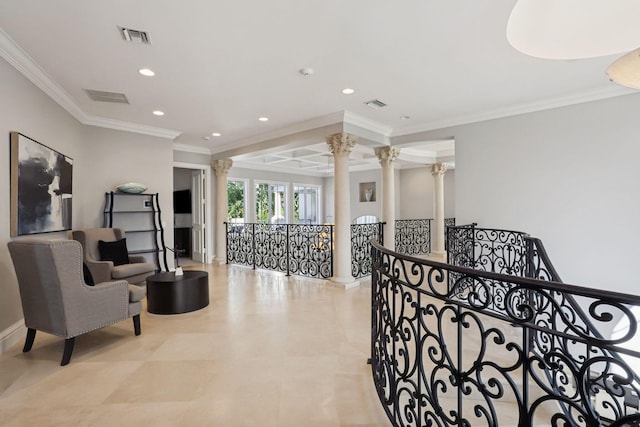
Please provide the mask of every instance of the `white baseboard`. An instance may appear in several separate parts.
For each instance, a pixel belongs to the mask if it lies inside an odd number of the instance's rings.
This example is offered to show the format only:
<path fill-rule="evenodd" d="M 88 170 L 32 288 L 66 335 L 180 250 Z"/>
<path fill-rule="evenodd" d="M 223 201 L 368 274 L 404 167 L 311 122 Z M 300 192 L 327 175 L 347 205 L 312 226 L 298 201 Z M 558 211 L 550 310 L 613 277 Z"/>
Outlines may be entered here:
<path fill-rule="evenodd" d="M 26 329 L 24 323 L 24 319 L 22 319 L 0 332 L 0 355 L 6 352 L 14 346 L 24 340 L 26 336 Z"/>

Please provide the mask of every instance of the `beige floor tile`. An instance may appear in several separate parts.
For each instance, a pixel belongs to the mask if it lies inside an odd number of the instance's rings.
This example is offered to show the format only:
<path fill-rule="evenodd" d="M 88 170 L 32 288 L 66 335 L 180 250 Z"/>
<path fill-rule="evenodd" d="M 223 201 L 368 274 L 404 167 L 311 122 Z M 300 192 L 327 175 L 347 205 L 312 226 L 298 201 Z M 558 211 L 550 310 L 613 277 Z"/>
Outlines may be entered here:
<path fill-rule="evenodd" d="M 0 357 L 0 426 L 17 426 L 165 426 L 297 426 L 389 426 L 374 390 L 370 366 L 366 364 L 370 343 L 370 289 L 367 285 L 347 291 L 323 285 L 323 281 L 298 278 L 243 268 L 206 265 L 210 279 L 210 305 L 202 310 L 178 315 L 155 315 L 142 311 L 142 335 L 135 337 L 130 319 L 78 337 L 71 363 L 65 367 L 59 366 L 64 340 L 38 332 L 32 351 L 23 355 L 20 344 Z M 202 264 L 186 268 L 200 269 Z"/>

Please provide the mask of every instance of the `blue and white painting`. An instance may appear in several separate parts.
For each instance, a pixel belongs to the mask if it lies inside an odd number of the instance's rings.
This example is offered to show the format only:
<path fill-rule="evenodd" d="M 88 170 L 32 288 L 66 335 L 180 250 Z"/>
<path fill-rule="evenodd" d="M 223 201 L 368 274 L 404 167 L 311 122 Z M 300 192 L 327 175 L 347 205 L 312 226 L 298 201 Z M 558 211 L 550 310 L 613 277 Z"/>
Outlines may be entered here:
<path fill-rule="evenodd" d="M 72 178 L 73 160 L 66 156 L 19 133 L 11 132 L 12 166 L 12 204 L 12 235 L 23 235 L 68 230 L 72 228 Z"/>

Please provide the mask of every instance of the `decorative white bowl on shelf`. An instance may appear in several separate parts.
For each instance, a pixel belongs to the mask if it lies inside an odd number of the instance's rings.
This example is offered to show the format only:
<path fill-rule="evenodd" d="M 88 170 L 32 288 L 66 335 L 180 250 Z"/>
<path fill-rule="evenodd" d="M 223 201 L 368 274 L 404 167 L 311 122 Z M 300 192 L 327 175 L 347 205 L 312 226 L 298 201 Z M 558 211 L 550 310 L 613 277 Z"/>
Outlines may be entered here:
<path fill-rule="evenodd" d="M 142 193 L 147 190 L 147 186 L 143 184 L 131 182 L 132 183 L 127 183 L 119 185 L 116 187 L 118 191 L 125 193 L 134 194 L 138 194 Z"/>

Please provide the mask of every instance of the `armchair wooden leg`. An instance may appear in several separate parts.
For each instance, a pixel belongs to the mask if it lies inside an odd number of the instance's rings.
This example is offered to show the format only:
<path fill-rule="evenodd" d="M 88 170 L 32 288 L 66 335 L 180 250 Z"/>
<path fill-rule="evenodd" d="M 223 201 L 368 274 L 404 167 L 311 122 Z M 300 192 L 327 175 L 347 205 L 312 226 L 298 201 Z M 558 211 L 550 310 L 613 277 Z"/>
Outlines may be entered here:
<path fill-rule="evenodd" d="M 27 334 L 25 342 L 23 349 L 23 352 L 27 352 L 30 351 L 34 342 L 35 337 L 36 333 L 36 329 L 28 328 Z"/>
<path fill-rule="evenodd" d="M 140 319 L 140 315 L 139 314 L 133 316 L 134 331 L 136 336 L 140 335 L 141 333 Z"/>
<path fill-rule="evenodd" d="M 71 337 L 73 338 L 69 338 L 65 339 L 65 343 L 63 355 L 61 363 L 61 367 L 67 365 L 70 361 L 74 346 L 75 341 L 75 337 Z"/>

